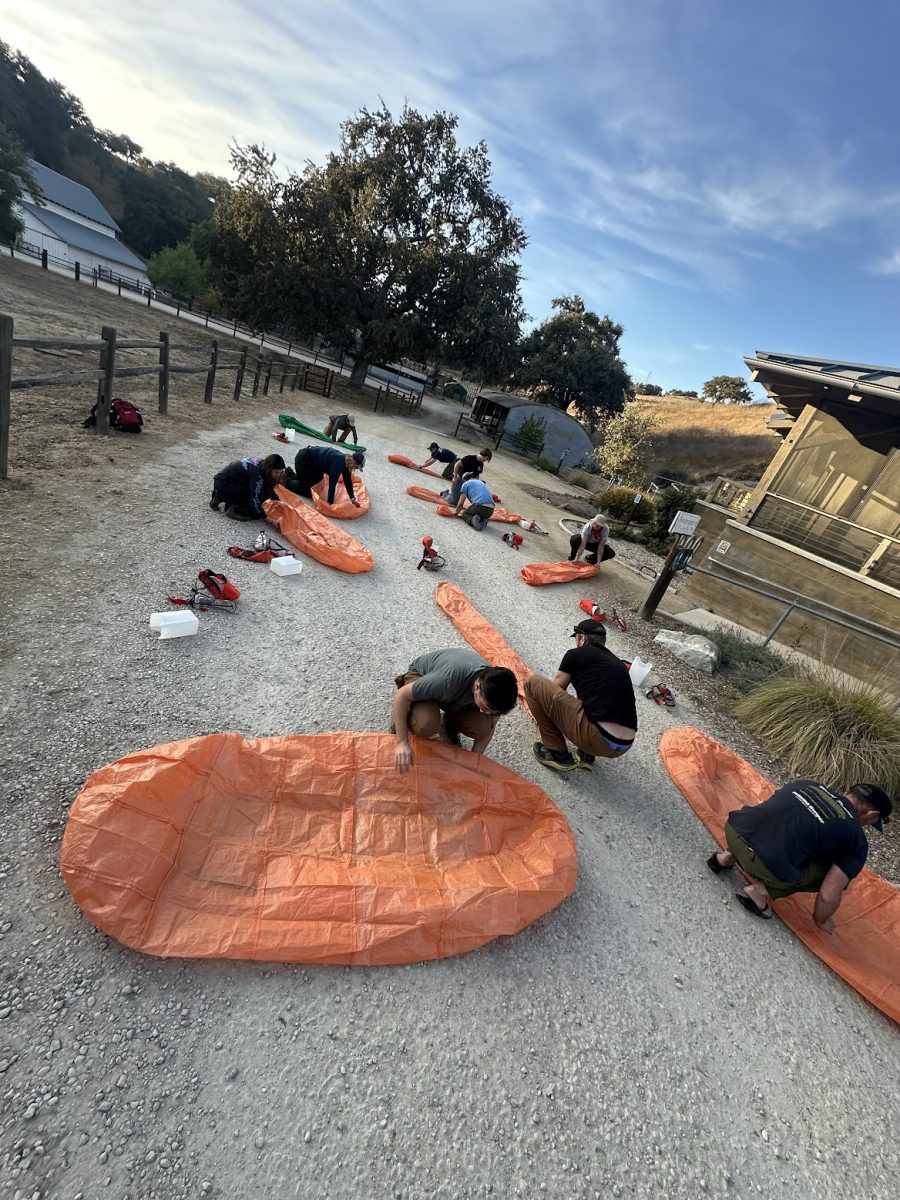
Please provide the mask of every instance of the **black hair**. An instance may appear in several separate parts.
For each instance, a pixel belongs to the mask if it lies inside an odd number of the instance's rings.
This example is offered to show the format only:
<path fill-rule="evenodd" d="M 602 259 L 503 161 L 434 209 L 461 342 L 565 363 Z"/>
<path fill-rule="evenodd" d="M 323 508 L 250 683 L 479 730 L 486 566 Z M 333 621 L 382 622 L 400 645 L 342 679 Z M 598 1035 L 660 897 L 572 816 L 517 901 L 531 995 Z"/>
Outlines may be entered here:
<path fill-rule="evenodd" d="M 481 688 L 482 695 L 486 703 L 497 712 L 502 714 L 511 711 L 515 706 L 518 696 L 518 686 L 516 677 L 512 671 L 507 668 L 499 667 L 487 667 L 480 676 Z"/>
<path fill-rule="evenodd" d="M 262 460 L 263 461 L 259 464 L 261 472 L 265 473 L 276 470 L 283 470 L 285 467 L 285 462 L 280 454 L 270 454 Z"/>
<path fill-rule="evenodd" d="M 428 449 L 431 450 L 435 450 L 440 448 L 439 444 L 437 442 L 433 442 L 429 445 Z"/>

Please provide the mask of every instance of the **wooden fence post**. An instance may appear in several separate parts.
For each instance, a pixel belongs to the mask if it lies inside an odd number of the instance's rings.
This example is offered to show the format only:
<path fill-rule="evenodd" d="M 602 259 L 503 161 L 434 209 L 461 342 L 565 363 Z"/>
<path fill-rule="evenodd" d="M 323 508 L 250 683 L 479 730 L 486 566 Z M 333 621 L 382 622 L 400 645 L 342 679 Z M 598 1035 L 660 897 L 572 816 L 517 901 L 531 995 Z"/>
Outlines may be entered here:
<path fill-rule="evenodd" d="M 209 370 L 207 376 L 204 397 L 204 403 L 209 404 L 213 404 L 213 394 L 217 367 L 218 353 L 218 341 L 214 339 L 211 344 L 210 363 Z"/>
<path fill-rule="evenodd" d="M 11 414 L 11 389 L 14 322 L 12 317 L 1 315 L 0 320 L 0 479 L 6 479 L 8 471 L 9 437 Z"/>
<path fill-rule="evenodd" d="M 76 260 L 75 264 L 74 275 L 75 281 L 78 282 L 80 281 L 80 261 Z"/>
<path fill-rule="evenodd" d="M 44 270 L 48 269 L 48 253 L 46 249 L 43 249 L 41 253 L 41 265 Z"/>
<path fill-rule="evenodd" d="M 240 401 L 248 353 L 248 347 L 244 346 L 241 353 L 236 373 L 233 399 L 235 402 Z"/>
<path fill-rule="evenodd" d="M 255 398 L 257 396 L 262 368 L 262 359 L 257 355 L 252 390 L 252 397 Z"/>
<path fill-rule="evenodd" d="M 103 326 L 101 332 L 101 337 L 107 344 L 100 354 L 100 369 L 103 373 L 103 377 L 98 383 L 98 396 L 96 414 L 96 427 L 99 433 L 109 433 L 109 416 L 114 386 L 117 333 L 116 327 Z"/>
<path fill-rule="evenodd" d="M 297 388 L 299 382 L 300 366 L 298 363 L 294 371 L 290 389 L 293 393 Z"/>
<path fill-rule="evenodd" d="M 285 383 L 288 371 L 289 362 L 285 361 L 283 368 L 279 389 L 280 394 L 284 392 Z"/>
<path fill-rule="evenodd" d="M 302 380 L 300 386 L 301 390 L 305 390 L 307 385 L 309 369 L 309 364 L 304 362 L 303 369 Z"/>
<path fill-rule="evenodd" d="M 167 331 L 163 330 L 160 334 L 159 363 L 161 367 L 158 378 L 158 410 L 160 414 L 167 415 L 170 372 L 170 337 Z"/>
<path fill-rule="evenodd" d="M 274 361 L 270 359 L 268 365 L 265 378 L 263 390 L 263 395 L 267 397 L 269 388 Z"/>

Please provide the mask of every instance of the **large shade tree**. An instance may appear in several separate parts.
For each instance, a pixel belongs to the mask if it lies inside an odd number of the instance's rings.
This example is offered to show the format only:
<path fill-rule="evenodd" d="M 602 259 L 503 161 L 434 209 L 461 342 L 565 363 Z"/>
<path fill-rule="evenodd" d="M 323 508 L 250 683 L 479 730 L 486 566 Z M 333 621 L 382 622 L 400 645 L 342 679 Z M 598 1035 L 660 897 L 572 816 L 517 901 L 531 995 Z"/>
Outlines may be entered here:
<path fill-rule="evenodd" d="M 619 351 L 619 340 L 623 332 L 622 326 L 585 308 L 583 300 L 577 295 L 558 298 L 552 301 L 555 313 L 524 338 L 519 349 L 519 361 L 511 376 L 513 386 L 523 389 L 536 398 L 565 411 L 572 405 L 578 418 L 595 430 L 607 416 L 621 411 L 632 390 L 632 383 Z"/>
<path fill-rule="evenodd" d="M 19 141 L 12 135 L 4 123 L 0 120 L 0 243 L 7 244 L 15 242 L 25 227 L 16 207 L 21 199 L 40 201 L 41 194 L 30 168 L 25 152 Z"/>
<path fill-rule="evenodd" d="M 352 384 L 362 385 L 369 364 L 401 358 L 452 358 L 490 378 L 502 378 L 510 369 L 523 315 L 520 298 L 518 257 L 527 240 L 506 201 L 492 189 L 487 146 L 459 147 L 455 134 L 458 118 L 442 111 L 428 117 L 407 106 L 397 120 L 385 106 L 373 111 L 365 109 L 342 124 L 339 148 L 320 167 L 309 161 L 301 173 L 278 177 L 274 157 L 255 145 L 233 150 L 238 185 L 216 205 L 211 246 L 215 283 L 226 304 L 253 326 L 287 325 L 304 334 L 323 333 L 332 343 L 355 354 Z"/>

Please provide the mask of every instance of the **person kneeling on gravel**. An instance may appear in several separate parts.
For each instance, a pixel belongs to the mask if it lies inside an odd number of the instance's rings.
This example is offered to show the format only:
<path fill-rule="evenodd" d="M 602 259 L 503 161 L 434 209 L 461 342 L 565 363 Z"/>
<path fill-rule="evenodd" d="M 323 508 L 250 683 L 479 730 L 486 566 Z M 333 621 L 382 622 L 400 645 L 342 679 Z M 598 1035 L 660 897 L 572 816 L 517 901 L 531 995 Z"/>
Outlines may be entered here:
<path fill-rule="evenodd" d="M 351 414 L 336 414 L 331 416 L 323 432 L 334 442 L 346 442 L 351 432 L 353 445 L 359 441 L 355 424 L 355 416 Z"/>
<path fill-rule="evenodd" d="M 345 453 L 335 448 L 323 446 L 308 446 L 298 451 L 293 471 L 288 470 L 282 480 L 282 486 L 312 502 L 312 487 L 328 477 L 327 504 L 333 504 L 338 481 L 343 479 L 347 494 L 354 507 L 361 508 L 355 496 L 352 480 L 352 472 L 362 470 L 365 464 L 365 458 L 362 452 Z"/>
<path fill-rule="evenodd" d="M 284 459 L 276 453 L 261 459 L 251 457 L 236 460 L 215 475 L 209 507 L 218 513 L 220 504 L 225 504 L 225 514 L 233 519 L 248 521 L 264 518 L 263 502 L 275 497 L 274 487 L 282 479 L 285 468 Z"/>
<path fill-rule="evenodd" d="M 459 745 L 460 733 L 473 739 L 472 752 L 483 753 L 490 742 L 499 717 L 515 708 L 518 693 L 516 677 L 510 669 L 491 666 L 473 650 L 466 648 L 433 651 L 420 655 L 411 662 L 406 671 L 395 679 L 396 688 L 392 708 L 392 732 L 396 734 L 395 764 L 400 773 L 407 772 L 413 760 L 409 734 L 430 738 L 442 732 L 451 744 Z"/>
<path fill-rule="evenodd" d="M 442 492 L 442 498 L 447 499 L 451 507 L 457 503 L 462 485 L 471 476 L 479 477 L 482 473 L 485 463 L 492 460 L 492 451 L 487 447 L 477 453 L 463 456 L 454 463 L 449 492 Z"/>
<path fill-rule="evenodd" d="M 601 622 L 586 619 L 574 627 L 575 647 L 565 654 L 553 679 L 534 674 L 525 683 L 526 701 L 539 729 L 541 740 L 533 744 L 533 756 L 544 766 L 560 772 L 581 768 L 591 770 L 596 757 L 619 758 L 631 748 L 637 732 L 637 717 L 634 691 L 627 665 L 606 647 L 606 630 Z M 576 746 L 574 757 L 568 750 L 567 739 Z M 577 695 L 567 692 L 571 683 Z"/>
<path fill-rule="evenodd" d="M 844 891 L 865 865 L 869 846 L 863 830 L 868 826 L 882 832 L 894 806 L 885 792 L 874 784 L 854 784 L 845 795 L 810 780 L 797 780 L 783 786 L 762 803 L 730 812 L 724 830 L 728 849 L 712 854 L 706 864 L 717 875 L 738 866 L 750 883 L 734 896 L 750 914 L 769 920 L 773 915 L 768 899 L 779 899 L 801 891 L 817 893 L 812 918 L 820 930 L 830 934 L 834 929 L 833 916 L 841 903 Z"/>
<path fill-rule="evenodd" d="M 462 484 L 459 497 L 454 510 L 454 514 L 470 524 L 473 529 L 483 530 L 493 514 L 494 510 L 494 500 L 491 491 L 483 481 L 476 477 L 468 480 Z M 460 512 L 467 500 L 470 506 Z"/>
<path fill-rule="evenodd" d="M 593 565 L 616 556 L 615 552 L 608 542 L 609 528 L 603 513 L 599 513 L 583 526 L 580 534 L 573 534 L 570 539 L 570 548 L 569 561 L 577 562 L 584 555 L 584 562 Z"/>

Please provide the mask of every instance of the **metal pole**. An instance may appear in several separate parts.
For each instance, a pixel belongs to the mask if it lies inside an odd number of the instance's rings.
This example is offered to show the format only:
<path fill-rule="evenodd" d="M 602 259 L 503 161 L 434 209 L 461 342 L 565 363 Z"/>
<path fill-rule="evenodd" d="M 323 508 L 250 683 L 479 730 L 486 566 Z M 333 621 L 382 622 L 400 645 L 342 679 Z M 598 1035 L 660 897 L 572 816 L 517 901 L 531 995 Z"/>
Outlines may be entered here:
<path fill-rule="evenodd" d="M 160 414 L 166 415 L 168 406 L 170 351 L 169 343 L 170 339 L 168 332 L 164 330 L 160 332 L 159 364 L 161 369 L 158 378 L 158 410 Z"/>

